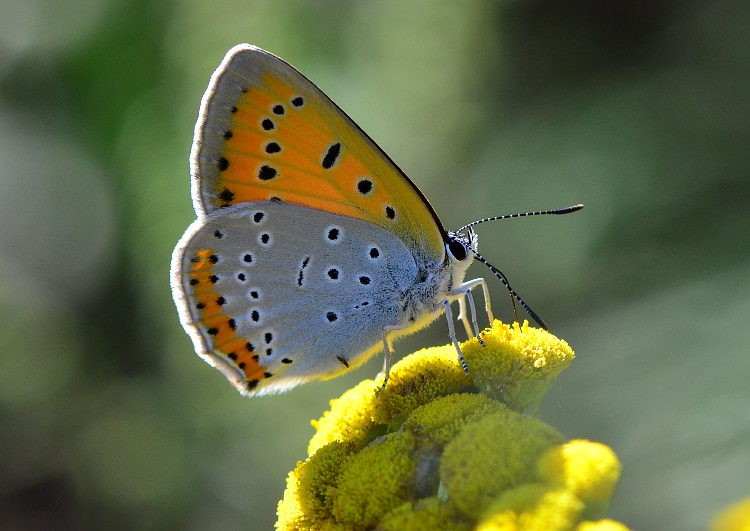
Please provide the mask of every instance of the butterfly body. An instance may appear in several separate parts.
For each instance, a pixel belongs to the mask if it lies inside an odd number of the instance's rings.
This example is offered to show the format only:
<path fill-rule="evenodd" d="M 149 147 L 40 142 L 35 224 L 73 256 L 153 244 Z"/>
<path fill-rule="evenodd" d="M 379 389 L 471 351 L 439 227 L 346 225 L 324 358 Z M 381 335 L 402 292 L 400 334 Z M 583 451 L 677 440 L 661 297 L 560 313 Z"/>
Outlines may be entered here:
<path fill-rule="evenodd" d="M 378 350 L 386 350 L 386 378 L 392 339 L 425 326 L 445 311 L 448 315 L 449 332 L 458 350 L 449 303 L 459 299 L 465 326 L 470 330 L 464 309 L 464 295 L 473 304 L 469 290 L 484 281 L 463 282 L 477 239 L 447 232 L 421 192 L 353 121 L 305 77 L 279 58 L 247 44 L 231 49 L 210 81 L 196 126 L 191 161 L 193 203 L 198 217 L 179 242 L 172 257 L 171 285 L 182 324 L 192 339 L 197 353 L 222 372 L 244 394 L 256 395 L 279 392 L 313 379 L 331 377 L 361 364 Z"/>

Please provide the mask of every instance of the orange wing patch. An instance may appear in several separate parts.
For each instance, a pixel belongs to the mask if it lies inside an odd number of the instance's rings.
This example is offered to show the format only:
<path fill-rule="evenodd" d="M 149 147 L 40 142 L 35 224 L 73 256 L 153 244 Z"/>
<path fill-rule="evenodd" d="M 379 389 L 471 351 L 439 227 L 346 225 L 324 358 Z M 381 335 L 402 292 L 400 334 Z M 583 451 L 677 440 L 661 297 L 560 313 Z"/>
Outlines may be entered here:
<path fill-rule="evenodd" d="M 325 172 L 321 164 L 326 147 L 334 142 L 333 134 L 309 123 L 310 112 L 295 108 L 292 102 L 294 95 L 290 87 L 285 87 L 289 96 L 268 92 L 263 87 L 255 86 L 248 89 L 236 104 L 231 129 L 224 137 L 229 137 L 224 144 L 223 157 L 219 162 L 220 178 L 215 182 L 213 191 L 222 206 L 243 202 L 276 198 L 286 201 L 292 201 L 286 193 L 292 192 L 295 202 L 316 208 L 322 204 L 332 206 L 338 203 L 352 202 Z M 352 210 L 348 209 L 347 215 L 352 215 Z"/>
<path fill-rule="evenodd" d="M 225 134 L 227 138 L 219 165 L 220 177 L 215 183 L 213 191 L 222 207 L 247 201 L 279 199 L 351 217 L 368 219 L 386 227 L 386 206 L 397 203 L 383 186 L 375 186 L 372 168 L 367 168 L 329 127 L 311 102 L 271 75 L 267 74 L 263 77 L 268 91 L 261 87 L 250 87 L 236 104 L 231 129 Z M 368 184 L 364 187 L 359 184 L 364 181 Z"/>
<path fill-rule="evenodd" d="M 204 98 L 201 117 L 197 126 L 192 163 L 198 213 L 207 213 L 234 204 L 252 201 L 281 200 L 371 222 L 399 234 L 416 253 L 436 261 L 444 257 L 444 229 L 431 207 L 416 187 L 352 121 L 312 83 L 281 59 L 255 48 L 241 46 L 229 53 L 215 74 Z"/>
<path fill-rule="evenodd" d="M 216 261 L 216 257 L 211 249 L 202 249 L 197 252 L 197 256 L 191 260 L 193 264 L 188 284 L 193 287 L 194 295 L 197 300 L 196 308 L 200 311 L 200 320 L 206 333 L 212 338 L 213 349 L 221 353 L 243 371 L 247 380 L 250 389 L 254 388 L 260 380 L 271 376 L 258 362 L 259 356 L 253 353 L 254 348 L 252 344 L 240 338 L 236 338 L 234 320 L 222 312 L 221 307 L 224 303 L 223 297 L 214 290 L 216 279 L 212 271 L 212 266 Z"/>

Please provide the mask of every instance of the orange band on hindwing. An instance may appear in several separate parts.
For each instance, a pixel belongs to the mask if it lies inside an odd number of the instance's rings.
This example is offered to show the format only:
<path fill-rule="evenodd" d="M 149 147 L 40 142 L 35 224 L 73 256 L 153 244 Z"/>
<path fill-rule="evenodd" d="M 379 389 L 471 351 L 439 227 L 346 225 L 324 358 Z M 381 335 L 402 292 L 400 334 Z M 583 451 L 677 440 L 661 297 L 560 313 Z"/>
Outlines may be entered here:
<path fill-rule="evenodd" d="M 191 261 L 193 265 L 190 275 L 191 279 L 189 283 L 193 288 L 194 294 L 198 301 L 196 308 L 200 310 L 201 331 L 206 335 L 213 349 L 228 359 L 244 372 L 247 380 L 252 385 L 258 381 L 270 376 L 258 362 L 259 356 L 253 352 L 255 348 L 251 343 L 236 337 L 234 320 L 222 312 L 222 307 L 225 302 L 223 296 L 214 289 L 218 279 L 211 270 L 217 258 L 211 249 L 201 249 Z"/>

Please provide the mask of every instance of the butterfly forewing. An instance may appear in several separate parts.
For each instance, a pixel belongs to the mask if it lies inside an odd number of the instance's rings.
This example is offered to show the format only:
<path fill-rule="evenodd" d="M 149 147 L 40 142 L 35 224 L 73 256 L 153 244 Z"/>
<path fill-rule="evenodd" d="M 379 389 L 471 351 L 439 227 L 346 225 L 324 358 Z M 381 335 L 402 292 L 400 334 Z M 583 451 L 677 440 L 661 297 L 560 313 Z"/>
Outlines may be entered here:
<path fill-rule="evenodd" d="M 192 152 L 193 198 L 199 217 L 238 203 L 259 200 L 280 200 L 366 221 L 384 228 L 406 241 L 416 256 L 427 261 L 441 261 L 444 256 L 444 231 L 432 208 L 420 192 L 364 132 L 309 80 L 280 58 L 250 45 L 239 45 L 231 50 L 213 76 L 203 100 Z"/>

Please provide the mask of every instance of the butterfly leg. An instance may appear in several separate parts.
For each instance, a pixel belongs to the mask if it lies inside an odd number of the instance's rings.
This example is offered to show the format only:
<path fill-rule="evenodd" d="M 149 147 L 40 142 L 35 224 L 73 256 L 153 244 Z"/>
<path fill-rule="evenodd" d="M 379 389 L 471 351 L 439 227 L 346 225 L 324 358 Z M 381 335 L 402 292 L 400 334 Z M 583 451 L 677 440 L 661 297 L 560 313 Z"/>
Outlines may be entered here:
<path fill-rule="evenodd" d="M 391 352 L 390 342 L 387 335 L 387 331 L 384 327 L 384 335 L 383 339 L 384 347 L 384 365 L 383 372 L 385 376 L 382 388 L 385 389 L 389 378 L 389 375 L 391 362 L 392 350 Z"/>
<path fill-rule="evenodd" d="M 463 368 L 465 374 L 468 375 L 469 373 L 468 366 L 462 354 L 455 332 L 453 321 L 453 315 L 450 306 L 450 302 L 448 299 L 444 299 L 442 302 L 444 306 L 448 323 L 449 335 L 455 347 L 458 354 L 459 360 Z"/>
<path fill-rule="evenodd" d="M 390 343 L 390 339 L 388 333 L 395 330 L 398 330 L 409 327 L 405 323 L 400 325 L 388 325 L 383 327 L 383 334 L 384 356 L 385 356 L 383 372 L 385 376 L 382 388 L 385 389 L 389 378 L 390 369 L 392 352 L 392 347 Z"/>
<path fill-rule="evenodd" d="M 483 339 L 481 337 L 477 321 L 476 314 L 476 310 L 474 302 L 473 296 L 470 290 L 466 292 L 466 297 L 469 302 L 471 313 L 472 322 L 474 329 L 475 335 L 482 346 L 485 346 Z"/>
<path fill-rule="evenodd" d="M 459 304 L 459 314 L 458 318 L 462 321 L 466 329 L 468 338 L 477 337 L 481 345 L 485 347 L 485 345 L 480 335 L 476 315 L 476 310 L 472 294 L 469 287 L 465 290 L 456 290 L 455 292 L 451 292 L 450 295 L 458 296 Z M 465 299 L 468 299 L 473 330 L 466 313 Z"/>
<path fill-rule="evenodd" d="M 485 302 L 485 308 L 491 327 L 494 321 L 494 317 L 491 308 L 490 298 L 489 291 L 487 284 L 483 279 L 477 279 L 482 286 L 483 290 L 483 294 Z"/>
<path fill-rule="evenodd" d="M 459 299 L 459 312 L 458 319 L 462 321 L 466 330 L 467 335 L 468 339 L 472 337 L 472 330 L 466 311 L 466 297 L 462 295 Z"/>
<path fill-rule="evenodd" d="M 484 344 L 480 336 L 478 324 L 476 318 L 476 311 L 471 290 L 478 285 L 482 285 L 485 302 L 485 308 L 491 325 L 494 321 L 490 303 L 489 292 L 486 282 L 481 278 L 462 283 L 457 289 L 450 291 L 448 296 L 462 296 L 459 300 L 460 313 L 459 316 L 464 322 L 468 335 L 471 336 L 470 330 L 465 315 L 465 304 L 463 300 L 463 296 L 468 298 L 475 335 L 484 347 Z"/>
<path fill-rule="evenodd" d="M 491 308 L 490 298 L 488 286 L 483 278 L 480 278 L 465 282 L 456 289 L 451 291 L 448 295 L 456 294 L 463 291 L 472 289 L 478 285 L 481 285 L 483 289 L 483 294 L 485 301 L 485 309 L 491 325 L 494 321 L 494 317 Z"/>

